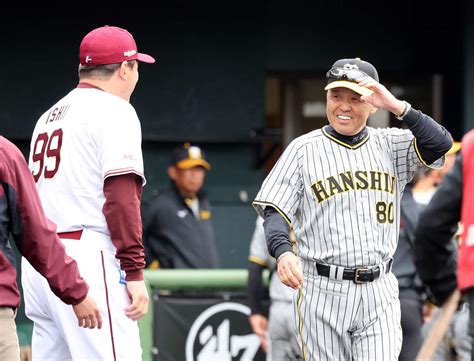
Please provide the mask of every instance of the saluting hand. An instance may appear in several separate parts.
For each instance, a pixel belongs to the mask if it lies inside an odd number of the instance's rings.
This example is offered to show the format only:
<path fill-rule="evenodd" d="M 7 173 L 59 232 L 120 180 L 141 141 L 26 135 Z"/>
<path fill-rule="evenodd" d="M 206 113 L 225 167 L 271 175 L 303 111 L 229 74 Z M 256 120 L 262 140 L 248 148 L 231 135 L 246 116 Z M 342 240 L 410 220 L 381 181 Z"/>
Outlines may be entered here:
<path fill-rule="evenodd" d="M 402 114 L 405 108 L 405 103 L 398 99 L 383 85 L 370 77 L 362 77 L 364 78 L 357 79 L 358 85 L 362 86 L 369 89 L 373 92 L 371 95 L 365 96 L 361 96 L 361 100 L 372 105 L 377 108 L 387 110 L 398 116 Z"/>
<path fill-rule="evenodd" d="M 297 256 L 293 253 L 289 252 L 281 257 L 278 262 L 277 267 L 277 272 L 280 279 L 283 284 L 294 289 L 298 289 L 302 286 L 303 282 L 303 275 L 301 262 Z"/>

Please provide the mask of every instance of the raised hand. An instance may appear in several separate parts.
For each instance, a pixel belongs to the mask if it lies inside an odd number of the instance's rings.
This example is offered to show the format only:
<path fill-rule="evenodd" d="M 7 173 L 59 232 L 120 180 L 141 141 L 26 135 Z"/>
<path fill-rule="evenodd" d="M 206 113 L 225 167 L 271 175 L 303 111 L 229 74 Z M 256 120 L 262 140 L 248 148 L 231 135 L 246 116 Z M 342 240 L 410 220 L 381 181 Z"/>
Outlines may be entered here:
<path fill-rule="evenodd" d="M 387 110 L 398 116 L 398 115 L 402 114 L 405 108 L 405 104 L 403 101 L 399 100 L 383 85 L 370 77 L 364 77 L 357 80 L 358 84 L 373 91 L 371 95 L 362 95 L 361 100 L 372 105 L 377 108 Z"/>

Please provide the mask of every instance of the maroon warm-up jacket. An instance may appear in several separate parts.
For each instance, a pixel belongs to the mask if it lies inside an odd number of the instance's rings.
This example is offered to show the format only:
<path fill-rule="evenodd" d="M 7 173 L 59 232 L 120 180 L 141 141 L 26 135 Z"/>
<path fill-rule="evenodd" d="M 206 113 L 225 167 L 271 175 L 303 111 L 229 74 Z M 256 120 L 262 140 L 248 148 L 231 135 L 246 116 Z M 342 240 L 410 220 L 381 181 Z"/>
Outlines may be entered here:
<path fill-rule="evenodd" d="M 42 208 L 33 177 L 27 165 L 23 155 L 16 146 L 5 138 L 0 135 L 0 284 L 0 307 L 10 307 L 17 308 L 20 303 L 20 295 L 18 285 L 16 281 L 17 273 L 14 254 L 8 240 L 13 240 L 21 254 L 28 260 L 35 269 L 47 279 L 52 290 L 63 302 L 74 305 L 80 302 L 87 296 L 88 286 L 80 275 L 76 262 L 66 254 L 65 249 L 56 233 L 56 225 L 47 219 Z"/>

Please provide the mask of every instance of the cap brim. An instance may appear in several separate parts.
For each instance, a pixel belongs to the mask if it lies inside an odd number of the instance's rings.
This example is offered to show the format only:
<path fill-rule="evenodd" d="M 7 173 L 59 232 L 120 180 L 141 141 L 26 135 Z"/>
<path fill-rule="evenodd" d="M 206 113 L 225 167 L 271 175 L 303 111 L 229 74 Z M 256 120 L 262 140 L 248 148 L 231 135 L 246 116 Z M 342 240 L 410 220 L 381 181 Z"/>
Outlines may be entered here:
<path fill-rule="evenodd" d="M 186 159 L 176 163 L 176 167 L 177 167 L 181 169 L 189 169 L 197 166 L 201 166 L 205 168 L 206 170 L 210 170 L 211 168 L 210 164 L 206 161 L 202 159 Z"/>
<path fill-rule="evenodd" d="M 453 142 L 453 144 L 451 148 L 450 148 L 446 154 L 448 155 L 452 154 L 456 154 L 461 148 L 461 142 Z"/>
<path fill-rule="evenodd" d="M 151 56 L 143 53 L 138 53 L 137 56 L 137 60 L 141 62 L 153 64 L 151 63 L 155 63 L 155 59 Z"/>
<path fill-rule="evenodd" d="M 327 90 L 342 87 L 350 89 L 357 93 L 361 95 L 368 96 L 370 96 L 373 92 L 373 91 L 365 87 L 360 86 L 356 83 L 348 81 L 344 81 L 340 80 L 342 81 L 335 81 L 328 84 L 327 85 L 323 90 Z"/>

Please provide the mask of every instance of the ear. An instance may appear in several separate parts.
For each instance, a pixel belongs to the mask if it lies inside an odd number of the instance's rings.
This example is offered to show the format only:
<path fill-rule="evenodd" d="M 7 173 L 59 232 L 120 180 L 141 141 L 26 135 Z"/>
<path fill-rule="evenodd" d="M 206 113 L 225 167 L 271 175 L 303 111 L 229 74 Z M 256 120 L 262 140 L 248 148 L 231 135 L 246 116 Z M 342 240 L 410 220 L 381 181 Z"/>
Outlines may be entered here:
<path fill-rule="evenodd" d="M 128 69 L 127 61 L 123 61 L 118 71 L 120 78 L 122 78 L 126 80 L 128 77 L 128 73 L 129 67 Z"/>
<path fill-rule="evenodd" d="M 376 106 L 370 106 L 373 108 L 370 110 L 370 114 L 372 115 L 376 113 L 378 109 L 379 108 L 374 107 Z"/>
<path fill-rule="evenodd" d="M 169 178 L 173 180 L 173 182 L 176 178 L 176 168 L 173 166 L 169 166 L 167 170 L 167 171 Z"/>

